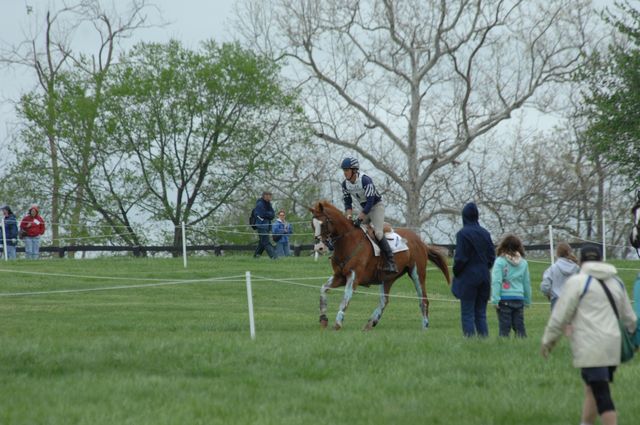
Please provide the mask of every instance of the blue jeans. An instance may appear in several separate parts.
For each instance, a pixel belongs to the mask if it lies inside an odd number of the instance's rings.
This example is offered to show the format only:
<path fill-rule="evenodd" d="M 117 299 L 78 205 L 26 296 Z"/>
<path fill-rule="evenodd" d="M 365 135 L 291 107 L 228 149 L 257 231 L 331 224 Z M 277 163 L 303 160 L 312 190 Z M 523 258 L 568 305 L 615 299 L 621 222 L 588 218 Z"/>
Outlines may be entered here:
<path fill-rule="evenodd" d="M 269 230 L 270 224 L 258 224 L 257 229 L 259 238 L 259 242 L 253 257 L 259 257 L 266 250 L 270 258 L 274 259 L 277 258 L 273 247 L 270 242 Z"/>
<path fill-rule="evenodd" d="M 498 305 L 499 336 L 504 337 L 509 337 L 511 329 L 515 330 L 515 335 L 523 338 L 527 336 L 524 321 L 524 301 L 520 300 L 501 300 Z"/>
<path fill-rule="evenodd" d="M 7 258 L 10 259 L 16 259 L 16 246 L 14 245 L 7 245 Z M 0 249 L 1 257 L 0 259 L 3 260 L 4 258 L 3 246 L 4 245 L 0 244 Z"/>
<path fill-rule="evenodd" d="M 465 337 L 471 337 L 477 335 L 481 337 L 488 337 L 488 328 L 486 316 L 487 303 L 489 299 L 490 291 L 489 285 L 482 285 L 474 289 L 468 287 L 466 292 L 468 296 L 463 299 L 460 299 L 461 311 L 462 330 Z"/>
<path fill-rule="evenodd" d="M 26 258 L 29 259 L 39 259 L 39 253 L 40 237 L 39 236 L 35 237 L 24 237 L 25 250 Z"/>
<path fill-rule="evenodd" d="M 291 255 L 290 251 L 290 247 L 288 242 L 279 242 L 277 243 L 276 244 L 276 253 L 278 257 L 289 256 Z"/>

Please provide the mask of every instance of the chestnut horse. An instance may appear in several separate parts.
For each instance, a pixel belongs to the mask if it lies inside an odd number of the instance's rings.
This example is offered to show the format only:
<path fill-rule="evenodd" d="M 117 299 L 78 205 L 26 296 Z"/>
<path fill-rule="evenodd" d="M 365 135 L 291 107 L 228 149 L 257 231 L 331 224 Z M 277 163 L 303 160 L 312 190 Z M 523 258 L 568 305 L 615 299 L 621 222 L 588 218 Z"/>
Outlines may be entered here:
<path fill-rule="evenodd" d="M 328 326 L 327 309 L 327 292 L 332 288 L 345 286 L 344 295 L 337 314 L 334 329 L 342 329 L 345 312 L 354 292 L 359 285 L 367 286 L 380 284 L 380 297 L 378 306 L 373 312 L 363 330 L 370 330 L 378 324 L 389 301 L 389 291 L 394 282 L 406 272 L 413 281 L 419 302 L 423 330 L 429 326 L 428 311 L 429 304 L 426 289 L 426 270 L 427 260 L 431 260 L 443 273 L 449 285 L 450 277 L 446 257 L 439 251 L 427 245 L 412 231 L 398 228 L 397 233 L 406 240 L 409 250 L 394 253 L 398 273 L 389 273 L 381 270 L 384 260 L 381 256 L 375 257 L 371 243 L 361 228 L 354 226 L 353 222 L 344 216 L 340 210 L 327 201 L 320 201 L 309 209 L 313 215 L 314 234 L 316 242 L 313 250 L 322 251 L 328 244 L 333 245 L 334 250 L 331 260 L 333 274 L 321 288 L 320 303 L 320 322 L 322 327 Z"/>

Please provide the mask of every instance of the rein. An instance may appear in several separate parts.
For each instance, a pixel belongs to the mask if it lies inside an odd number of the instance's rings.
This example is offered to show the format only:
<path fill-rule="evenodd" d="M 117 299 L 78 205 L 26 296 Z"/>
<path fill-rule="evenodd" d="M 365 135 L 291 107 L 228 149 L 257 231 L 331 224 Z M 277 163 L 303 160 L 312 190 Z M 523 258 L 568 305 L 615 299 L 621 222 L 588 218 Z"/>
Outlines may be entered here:
<path fill-rule="evenodd" d="M 364 243 L 366 239 L 366 234 L 365 237 L 360 239 L 357 246 L 356 247 L 346 258 L 341 261 L 335 258 L 335 253 L 332 257 L 332 260 L 337 263 L 340 269 L 342 269 L 360 252 L 365 245 L 364 244 Z M 352 232 L 351 231 L 347 233 L 347 234 Z"/>

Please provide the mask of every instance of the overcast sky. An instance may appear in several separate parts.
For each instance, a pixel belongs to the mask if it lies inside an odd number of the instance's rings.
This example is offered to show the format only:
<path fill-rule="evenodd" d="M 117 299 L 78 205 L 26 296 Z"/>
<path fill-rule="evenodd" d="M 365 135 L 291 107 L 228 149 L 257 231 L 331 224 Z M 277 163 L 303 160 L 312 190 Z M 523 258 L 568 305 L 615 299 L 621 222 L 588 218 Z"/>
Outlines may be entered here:
<path fill-rule="evenodd" d="M 159 7 L 162 18 L 170 23 L 166 27 L 141 30 L 135 31 L 133 39 L 129 40 L 131 45 L 139 41 L 166 41 L 171 38 L 180 39 L 188 48 L 196 48 L 199 42 L 211 38 L 221 42 L 232 40 L 234 36 L 233 27 L 230 22 L 233 18 L 233 7 L 240 0 L 148 0 Z M 38 22 L 42 24 L 46 10 L 58 10 L 63 0 L 0 0 L 0 50 L 4 50 L 7 45 L 14 45 L 28 39 L 34 28 L 35 18 L 39 18 Z M 33 70 L 22 67 L 15 67 L 11 69 L 0 68 L 0 161 L 9 154 L 7 150 L 10 131 L 15 127 L 16 120 L 13 102 L 19 98 L 20 94 L 30 90 L 36 85 L 36 78 Z M 80 33 L 74 39 L 74 46 L 82 46 L 83 41 L 90 52 L 94 52 L 94 43 L 88 43 Z M 104 0 L 103 4 L 110 5 L 114 2 L 120 7 L 128 5 L 128 0 Z M 612 4 L 614 0 L 593 0 L 594 4 L 600 8 Z M 534 126 L 544 125 L 536 118 Z M 77 0 L 65 0 L 72 5 Z M 156 16 L 154 20 L 159 22 L 160 18 Z"/>
<path fill-rule="evenodd" d="M 199 42 L 211 38 L 221 42 L 233 39 L 230 26 L 235 0 L 149 0 L 159 7 L 163 19 L 171 23 L 163 28 L 146 29 L 135 32 L 131 44 L 140 41 L 166 41 L 171 38 L 180 39 L 188 48 L 196 48 Z M 15 45 L 28 38 L 36 17 L 42 22 L 47 10 L 54 10 L 63 3 L 59 0 L 0 0 L 0 45 L 3 51 L 7 45 Z M 16 119 L 12 102 L 19 98 L 20 94 L 32 89 L 37 82 L 33 70 L 21 67 L 10 69 L 0 68 L 0 159 L 9 154 L 7 150 L 9 132 L 15 125 Z M 74 40 L 75 45 L 82 45 L 82 34 L 78 34 Z M 128 0 L 117 0 L 118 7 L 128 4 Z M 112 0 L 106 0 L 104 4 L 112 4 Z M 73 4 L 75 0 L 67 0 L 67 3 Z"/>

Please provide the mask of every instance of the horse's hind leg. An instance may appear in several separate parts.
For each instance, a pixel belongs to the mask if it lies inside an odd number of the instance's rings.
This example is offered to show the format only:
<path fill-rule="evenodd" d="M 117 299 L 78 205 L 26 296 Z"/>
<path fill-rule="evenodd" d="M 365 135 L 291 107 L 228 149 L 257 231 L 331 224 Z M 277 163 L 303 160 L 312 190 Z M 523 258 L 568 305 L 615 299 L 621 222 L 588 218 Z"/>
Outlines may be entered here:
<path fill-rule="evenodd" d="M 355 279 L 355 272 L 351 271 L 348 280 L 347 278 L 343 299 L 340 305 L 339 310 L 336 317 L 336 321 L 334 327 L 335 330 L 338 330 L 342 328 L 345 312 L 353 295 L 353 286 Z"/>
<path fill-rule="evenodd" d="M 419 305 L 422 317 L 422 325 L 423 329 L 427 329 L 429 325 L 428 312 L 428 305 L 429 305 L 424 282 L 426 278 L 425 273 L 419 273 L 416 264 L 411 268 L 410 276 L 414 284 L 419 301 Z"/>
<path fill-rule="evenodd" d="M 369 319 L 363 330 L 368 331 L 377 325 L 380 320 L 389 299 L 388 296 L 389 289 L 386 284 L 381 284 L 379 287 L 380 294 L 379 303 Z"/>
<path fill-rule="evenodd" d="M 332 287 L 334 279 L 332 275 L 322 287 L 320 293 L 320 324 L 322 328 L 326 328 L 328 324 L 328 318 L 326 314 L 327 310 L 327 293 Z"/>

